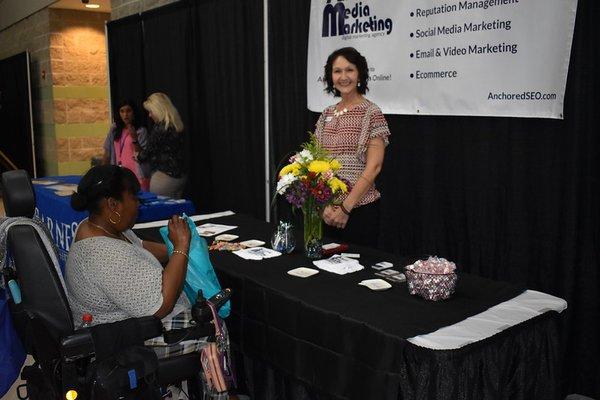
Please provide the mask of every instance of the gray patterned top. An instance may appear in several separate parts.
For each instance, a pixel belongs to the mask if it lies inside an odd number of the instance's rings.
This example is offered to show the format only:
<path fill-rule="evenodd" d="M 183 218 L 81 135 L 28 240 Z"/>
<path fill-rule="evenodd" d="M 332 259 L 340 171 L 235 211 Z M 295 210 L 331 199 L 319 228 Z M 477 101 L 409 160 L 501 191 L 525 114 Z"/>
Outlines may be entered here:
<path fill-rule="evenodd" d="M 130 244 L 121 240 L 100 236 L 92 237 L 77 241 L 70 248 L 65 269 L 68 298 L 73 314 L 75 326 L 78 326 L 85 312 L 93 315 L 93 324 L 110 323 L 133 317 L 152 316 L 162 306 L 162 267 L 158 260 L 148 251 L 143 248 L 141 240 L 131 231 L 126 231 L 126 235 L 134 244 Z"/>

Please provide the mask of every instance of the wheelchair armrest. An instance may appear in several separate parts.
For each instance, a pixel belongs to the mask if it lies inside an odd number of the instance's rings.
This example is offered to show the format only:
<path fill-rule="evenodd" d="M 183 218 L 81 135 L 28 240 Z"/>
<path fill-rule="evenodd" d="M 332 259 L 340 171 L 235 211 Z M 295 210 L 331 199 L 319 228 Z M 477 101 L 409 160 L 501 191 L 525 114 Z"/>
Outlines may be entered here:
<path fill-rule="evenodd" d="M 200 302 L 197 301 L 192 308 L 192 315 L 194 319 L 198 324 L 211 321 L 213 317 L 210 309 L 206 303 L 206 301 Z M 212 303 L 218 311 L 230 298 L 232 293 L 231 289 L 227 288 L 220 291 L 211 297 L 208 301 Z"/>
<path fill-rule="evenodd" d="M 94 344 L 92 335 L 90 329 L 80 329 L 72 334 L 61 339 L 60 350 L 62 359 L 66 362 L 72 362 L 81 359 L 93 356 L 95 352 Z"/>
<path fill-rule="evenodd" d="M 200 292 L 199 299 L 192 308 L 192 315 L 196 325 L 186 328 L 169 330 L 164 332 L 163 337 L 166 344 L 171 344 L 186 340 L 197 339 L 215 335 L 215 327 L 212 321 L 213 317 L 212 312 Z M 214 305 L 217 310 L 227 302 L 231 296 L 231 289 L 227 288 L 220 291 L 210 298 L 208 301 Z"/>
<path fill-rule="evenodd" d="M 185 328 L 168 330 L 163 332 L 163 336 L 165 343 L 169 344 L 173 344 L 182 341 L 188 340 L 192 340 L 215 335 L 215 328 L 213 324 L 209 322 L 210 323 L 203 323 L 189 327 Z"/>
<path fill-rule="evenodd" d="M 140 325 L 141 331 L 143 334 L 143 339 L 146 340 L 159 336 L 163 333 L 163 326 L 161 321 L 159 318 L 152 316 L 148 316 L 146 317 L 142 317 L 137 319 Z"/>
<path fill-rule="evenodd" d="M 72 362 L 81 359 L 93 356 L 95 354 L 95 350 L 93 337 L 89 328 L 84 328 L 76 331 L 72 334 L 61 339 L 60 352 L 62 357 L 65 362 Z M 147 317 L 137 318 L 142 334 L 142 338 L 145 340 L 160 336 L 164 333 L 161 321 L 157 318 L 152 316 Z"/>

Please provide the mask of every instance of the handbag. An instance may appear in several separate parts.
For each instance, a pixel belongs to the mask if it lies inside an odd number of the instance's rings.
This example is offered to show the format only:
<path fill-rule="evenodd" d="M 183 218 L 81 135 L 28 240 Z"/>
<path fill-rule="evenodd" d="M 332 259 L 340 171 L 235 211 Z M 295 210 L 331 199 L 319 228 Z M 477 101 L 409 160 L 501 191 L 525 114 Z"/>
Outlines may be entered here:
<path fill-rule="evenodd" d="M 201 349 L 201 363 L 204 373 L 206 385 L 209 391 L 213 391 L 218 393 L 222 393 L 237 386 L 236 382 L 233 364 L 231 358 L 229 339 L 227 329 L 223 321 L 219 316 L 214 305 L 209 301 L 206 302 L 209 307 L 213 316 L 213 323 L 215 326 L 215 342 L 208 342 L 206 346 Z"/>
<path fill-rule="evenodd" d="M 184 291 L 192 306 L 196 301 L 198 290 L 202 290 L 207 299 L 221 291 L 221 287 L 209 257 L 208 247 L 205 239 L 198 234 L 194 222 L 188 217 L 184 215 L 190 229 L 191 236 L 189 252 L 189 257 L 186 277 L 184 285 Z M 159 230 L 162 237 L 167 247 L 170 256 L 173 250 L 173 245 L 168 236 L 168 225 Z M 230 300 L 220 308 L 219 313 L 225 319 L 230 313 Z"/>

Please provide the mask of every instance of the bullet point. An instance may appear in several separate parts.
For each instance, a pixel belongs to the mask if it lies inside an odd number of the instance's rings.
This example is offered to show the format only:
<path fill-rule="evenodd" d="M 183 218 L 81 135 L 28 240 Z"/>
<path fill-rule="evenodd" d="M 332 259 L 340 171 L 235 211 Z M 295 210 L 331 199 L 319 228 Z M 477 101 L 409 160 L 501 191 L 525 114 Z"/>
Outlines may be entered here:
<path fill-rule="evenodd" d="M 411 38 L 415 35 L 411 32 L 410 35 Z"/>
<path fill-rule="evenodd" d="M 410 76 L 412 79 L 414 76 L 414 74 L 411 73 Z"/>
<path fill-rule="evenodd" d="M 413 52 L 412 54 L 411 52 L 410 57 L 413 58 L 414 56 Z"/>
<path fill-rule="evenodd" d="M 412 18 L 414 16 L 414 12 L 411 12 L 410 15 Z"/>

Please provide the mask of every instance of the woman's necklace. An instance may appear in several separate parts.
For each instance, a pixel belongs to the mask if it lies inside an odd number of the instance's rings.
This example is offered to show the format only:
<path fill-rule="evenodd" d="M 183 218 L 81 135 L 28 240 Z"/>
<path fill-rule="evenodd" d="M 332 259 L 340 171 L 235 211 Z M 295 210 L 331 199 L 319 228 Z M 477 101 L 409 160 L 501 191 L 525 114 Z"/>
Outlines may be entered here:
<path fill-rule="evenodd" d="M 350 109 L 354 108 L 358 104 L 362 103 L 363 99 L 360 99 L 360 101 L 354 101 L 349 104 L 345 106 L 340 110 L 339 111 L 337 106 L 335 107 L 333 112 L 334 116 L 339 118 L 345 114 L 349 111 L 348 107 L 350 107 Z M 341 107 L 341 103 L 337 105 Z"/>
<path fill-rule="evenodd" d="M 333 112 L 335 117 L 340 117 L 349 111 L 348 110 L 345 106 L 342 110 L 338 111 L 338 110 L 336 107 Z"/>
<path fill-rule="evenodd" d="M 124 240 L 130 243 L 132 242 L 125 236 L 121 233 L 121 235 L 119 236 L 112 233 L 103 227 L 99 225 L 92 222 L 88 219 L 87 222 L 91 225 L 103 231 L 107 234 L 115 238 L 120 240 Z"/>

